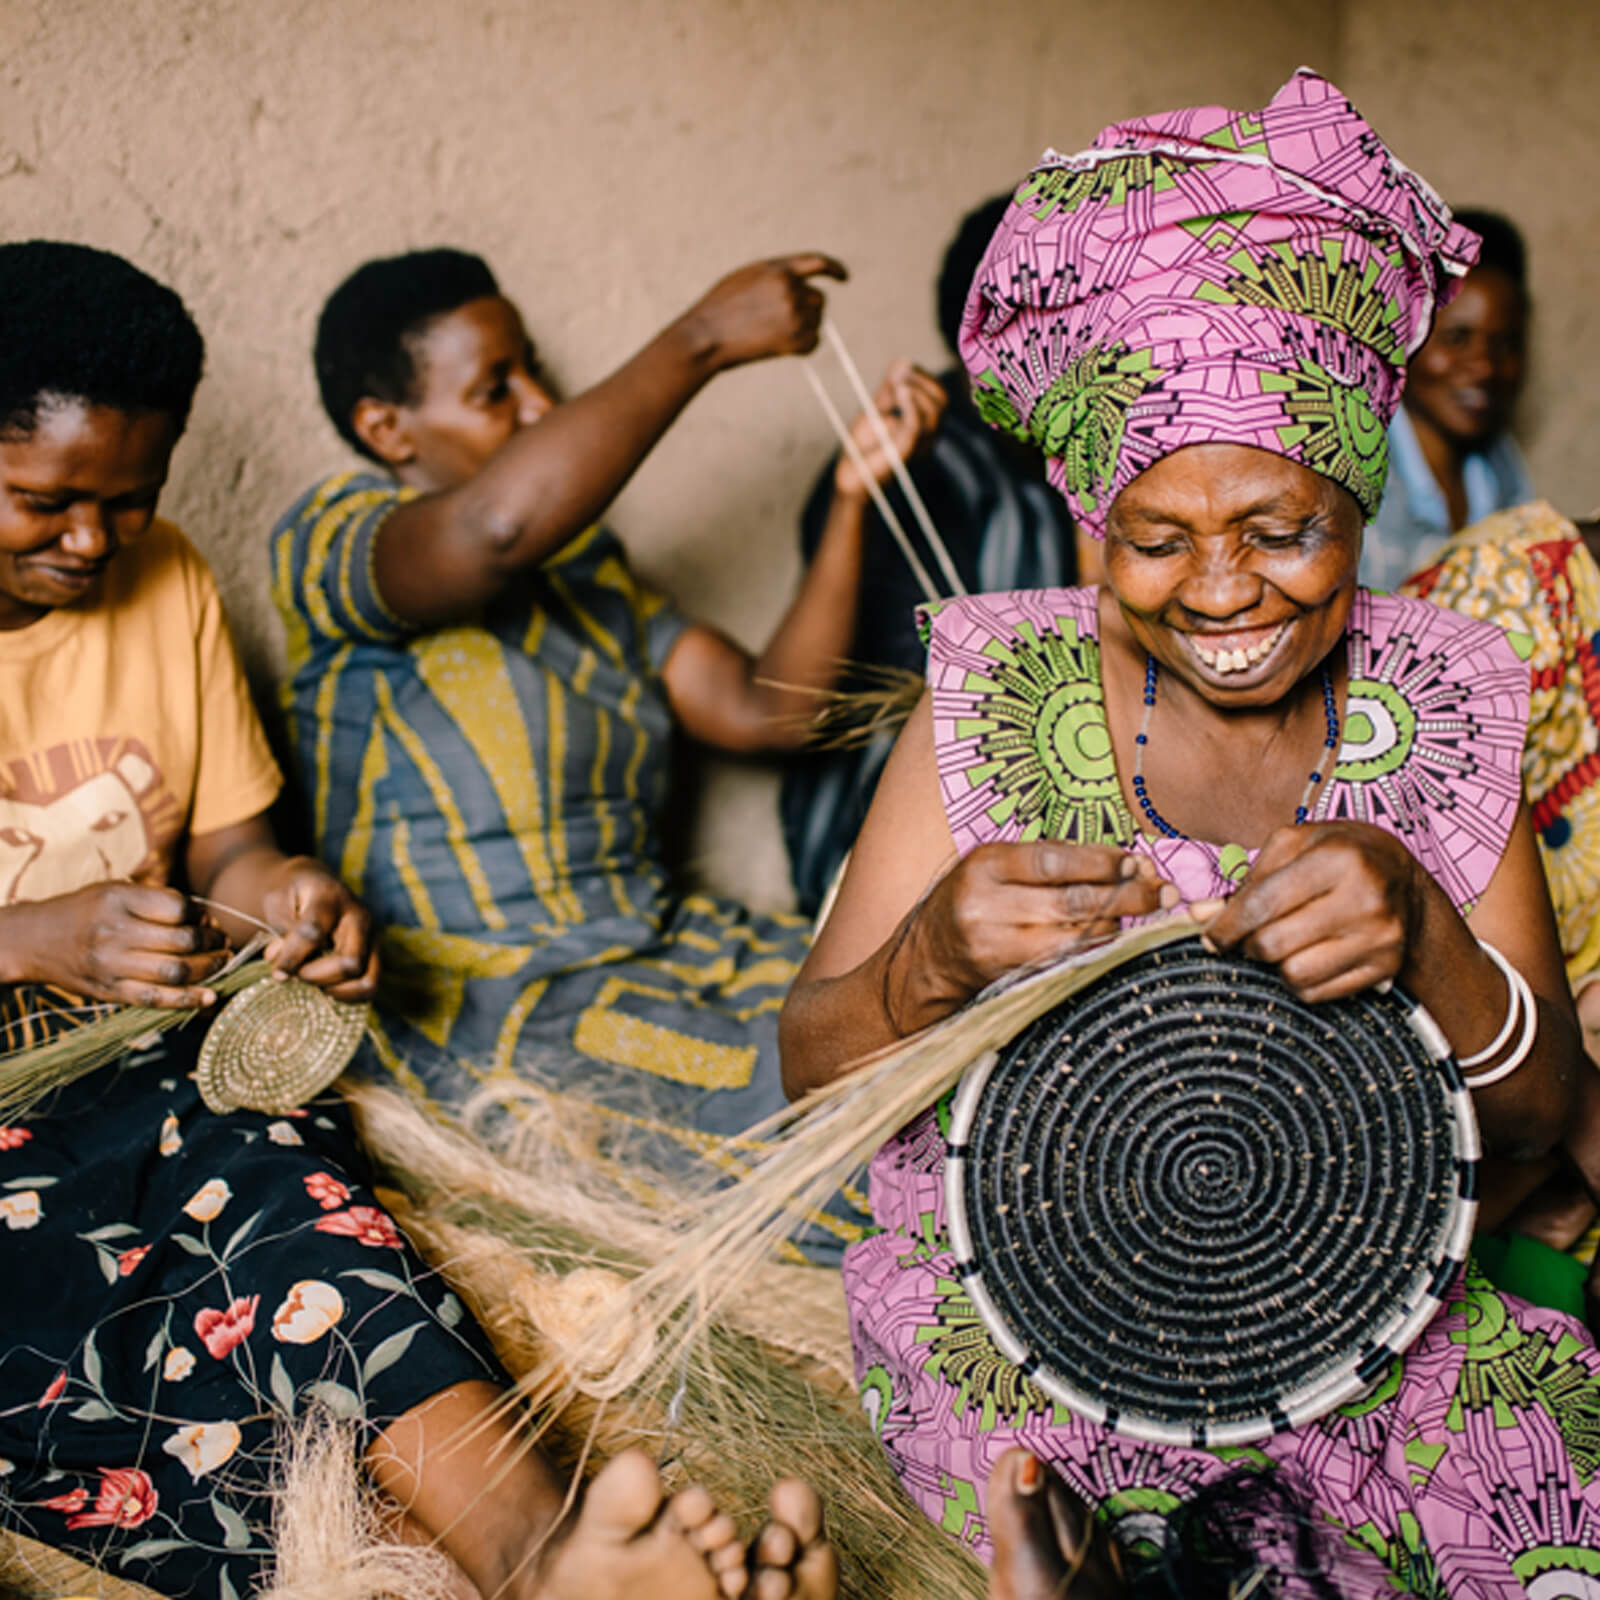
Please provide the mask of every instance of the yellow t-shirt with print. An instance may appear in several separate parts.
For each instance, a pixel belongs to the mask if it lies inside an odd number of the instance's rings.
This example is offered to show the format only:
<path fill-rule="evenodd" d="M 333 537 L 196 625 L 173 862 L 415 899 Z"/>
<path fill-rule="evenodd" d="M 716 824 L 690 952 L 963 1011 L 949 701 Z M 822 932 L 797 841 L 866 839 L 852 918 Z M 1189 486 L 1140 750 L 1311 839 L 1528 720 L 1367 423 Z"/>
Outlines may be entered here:
<path fill-rule="evenodd" d="M 254 817 L 274 801 L 282 781 L 249 695 L 211 571 L 177 528 L 159 520 L 119 550 L 91 594 L 20 629 L 0 632 L 0 904 L 47 899 L 101 882 L 124 879 L 163 885 L 173 876 L 175 853 L 186 836 L 211 832 Z"/>

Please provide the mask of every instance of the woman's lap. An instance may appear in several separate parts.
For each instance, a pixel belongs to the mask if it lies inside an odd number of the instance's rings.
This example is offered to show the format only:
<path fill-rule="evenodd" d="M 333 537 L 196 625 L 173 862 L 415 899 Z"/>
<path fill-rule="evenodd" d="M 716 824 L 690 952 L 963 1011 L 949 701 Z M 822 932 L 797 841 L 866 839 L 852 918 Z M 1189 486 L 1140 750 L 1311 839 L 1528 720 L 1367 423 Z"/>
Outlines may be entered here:
<path fill-rule="evenodd" d="M 0 1369 L 0 1513 L 9 1525 L 173 1596 L 247 1593 L 270 1554 L 270 1490 L 279 1427 L 319 1403 L 372 1433 L 442 1389 L 473 1378 L 500 1378 L 499 1369 L 459 1302 L 414 1253 L 373 1198 L 344 1107 L 331 1095 L 292 1117 L 207 1112 L 189 1075 L 194 1040 L 172 1040 L 122 1069 L 105 1069 L 69 1089 L 46 1111 L 0 1136 L 0 1206 L 14 1289 Z"/>
<path fill-rule="evenodd" d="M 991 1345 L 939 1239 L 889 1231 L 851 1249 L 845 1267 L 863 1400 L 902 1479 L 925 1512 L 958 1538 L 987 1550 L 982 1510 L 988 1471 L 1006 1449 L 1021 1444 L 1041 1455 L 1113 1522 L 1130 1518 L 1125 1533 L 1244 1462 L 1286 1470 L 1345 1537 L 1335 1546 L 1336 1574 L 1349 1596 L 1392 1593 L 1394 1580 L 1413 1590 L 1513 1600 L 1542 1572 L 1572 1572 L 1585 1582 L 1600 1582 L 1600 1356 L 1578 1323 L 1499 1294 L 1475 1274 L 1368 1400 L 1251 1449 L 1215 1453 L 1140 1444 L 1076 1419 L 1025 1380 Z"/>

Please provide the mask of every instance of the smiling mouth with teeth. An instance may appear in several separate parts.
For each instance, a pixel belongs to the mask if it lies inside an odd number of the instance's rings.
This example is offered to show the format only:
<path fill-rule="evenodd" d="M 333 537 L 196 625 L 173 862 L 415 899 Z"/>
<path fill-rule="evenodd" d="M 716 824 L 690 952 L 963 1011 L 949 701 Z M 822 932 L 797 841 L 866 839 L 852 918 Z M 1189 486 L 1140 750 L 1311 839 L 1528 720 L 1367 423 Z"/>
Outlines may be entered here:
<path fill-rule="evenodd" d="M 1226 647 L 1211 649 L 1202 644 L 1198 635 L 1187 635 L 1187 641 L 1202 664 L 1219 676 L 1243 672 L 1258 664 L 1270 654 L 1286 631 L 1288 623 L 1281 623 L 1248 647 Z"/>

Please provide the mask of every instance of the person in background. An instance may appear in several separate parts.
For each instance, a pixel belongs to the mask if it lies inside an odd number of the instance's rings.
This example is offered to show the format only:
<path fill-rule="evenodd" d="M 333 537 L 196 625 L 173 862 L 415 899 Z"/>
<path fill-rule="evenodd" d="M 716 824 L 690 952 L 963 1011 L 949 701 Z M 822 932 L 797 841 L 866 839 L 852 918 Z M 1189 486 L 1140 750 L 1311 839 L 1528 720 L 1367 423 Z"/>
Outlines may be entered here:
<path fill-rule="evenodd" d="M 1420 568 L 1451 533 L 1494 513 L 1533 499 L 1533 488 L 1519 450 L 1509 430 L 1525 375 L 1529 311 L 1525 244 L 1513 223 L 1492 212 L 1468 209 L 1456 213 L 1457 219 L 1483 240 L 1479 258 L 1454 299 L 1440 310 L 1429 338 L 1409 361 L 1404 402 L 1389 428 L 1390 475 L 1381 507 L 1366 531 L 1359 576 L 1366 587 L 1389 590 Z"/>
<path fill-rule="evenodd" d="M 809 941 L 804 922 L 679 889 L 664 867 L 660 826 L 674 729 L 724 750 L 792 750 L 805 739 L 815 688 L 832 683 L 853 633 L 862 557 L 865 486 L 845 473 L 814 564 L 765 648 L 754 656 L 635 578 L 621 543 L 597 521 L 688 401 L 718 372 L 815 346 L 824 302 L 812 279 L 844 272 L 819 254 L 750 264 L 722 280 L 604 381 L 558 404 L 519 312 L 479 257 L 436 249 L 365 264 L 331 295 L 319 320 L 314 361 L 328 417 L 369 466 L 321 480 L 286 513 L 273 534 L 274 595 L 289 634 L 286 703 L 314 848 L 372 908 L 384 931 L 384 1062 L 410 1090 L 453 1108 L 493 1078 L 515 1095 L 527 1076 L 620 1114 L 664 1166 L 696 1161 L 708 1135 L 738 1134 L 783 1106 L 776 1049 L 776 1015 Z M 899 362 L 878 392 L 896 449 L 907 455 L 937 423 L 944 397 L 933 378 Z M 869 471 L 886 479 L 892 465 L 861 420 L 855 428 Z M 857 1225 L 829 1217 L 816 1248 L 832 1256 Z"/>
<path fill-rule="evenodd" d="M 938 326 L 954 364 L 938 377 L 947 399 L 943 421 L 907 469 L 965 585 L 976 593 L 1074 583 L 1079 561 L 1072 518 L 1061 498 L 1048 488 L 1037 452 L 987 426 L 974 403 L 969 379 L 956 354 L 961 313 L 977 264 L 1011 200 L 1005 194 L 986 201 L 963 218 L 944 255 L 935 293 Z M 787 765 L 781 795 L 781 817 L 800 911 L 814 916 L 859 831 L 894 738 L 886 731 L 858 747 L 804 752 Z M 897 543 L 875 509 L 868 509 L 858 621 L 848 654 L 851 664 L 921 674 L 925 653 L 915 626 L 914 608 L 926 599 Z M 848 463 L 836 456 L 819 475 L 801 517 L 801 547 L 808 564 L 815 559 L 836 500 L 851 478 Z M 890 482 L 884 491 L 902 526 L 922 546 L 916 521 L 898 484 Z M 930 550 L 919 548 L 919 557 L 937 581 L 940 571 Z M 841 687 L 867 687 L 871 680 L 857 674 Z"/>

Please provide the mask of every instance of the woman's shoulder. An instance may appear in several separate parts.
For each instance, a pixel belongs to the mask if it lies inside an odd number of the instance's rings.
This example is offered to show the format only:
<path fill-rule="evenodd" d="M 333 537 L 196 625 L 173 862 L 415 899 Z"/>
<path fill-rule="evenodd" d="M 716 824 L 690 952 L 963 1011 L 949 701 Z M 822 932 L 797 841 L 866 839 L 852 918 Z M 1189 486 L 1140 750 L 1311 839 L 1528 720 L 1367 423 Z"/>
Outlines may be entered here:
<path fill-rule="evenodd" d="M 279 519 L 273 530 L 274 544 L 287 540 L 305 540 L 320 531 L 330 535 L 352 520 L 361 521 L 374 511 L 384 512 L 416 495 L 417 491 L 403 486 L 387 474 L 371 468 L 354 468 L 324 476 L 309 487 Z"/>
<path fill-rule="evenodd" d="M 1525 709 L 1530 638 L 1524 633 L 1410 594 L 1393 594 L 1358 589 L 1349 627 L 1352 638 L 1352 678 L 1356 673 L 1355 658 L 1362 657 L 1369 672 L 1396 677 L 1434 676 L 1470 687 L 1486 671 L 1510 672 L 1521 684 Z"/>
<path fill-rule="evenodd" d="M 928 603 L 918 608 L 918 627 L 928 648 L 984 649 L 989 643 L 1004 646 L 1011 640 L 1037 641 L 1047 635 L 1071 644 L 1098 637 L 1098 588 L 1087 587 L 1019 590 L 967 595 Z"/>
<path fill-rule="evenodd" d="M 1347 631 L 1348 685 L 1341 751 L 1320 820 L 1350 819 L 1376 824 L 1397 835 L 1465 914 L 1492 880 L 1522 799 L 1521 759 L 1528 718 L 1530 679 L 1524 646 L 1499 627 L 1414 598 L 1359 591 Z"/>

